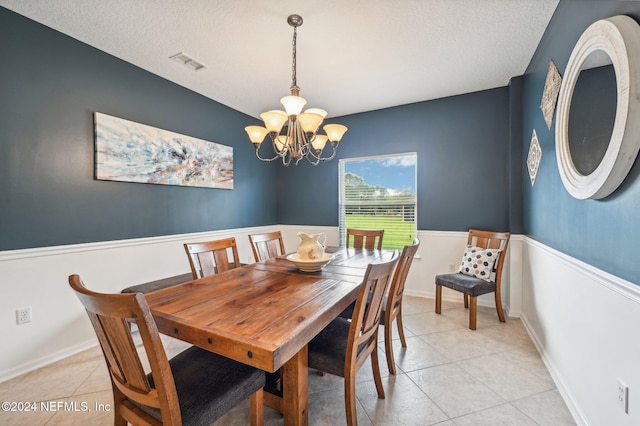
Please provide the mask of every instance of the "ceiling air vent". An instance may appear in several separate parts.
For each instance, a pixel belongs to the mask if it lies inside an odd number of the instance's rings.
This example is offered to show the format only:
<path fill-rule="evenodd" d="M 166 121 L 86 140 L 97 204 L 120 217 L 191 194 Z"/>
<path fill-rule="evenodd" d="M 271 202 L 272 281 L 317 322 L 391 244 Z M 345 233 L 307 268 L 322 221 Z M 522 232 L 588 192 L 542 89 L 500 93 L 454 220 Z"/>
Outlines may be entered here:
<path fill-rule="evenodd" d="M 206 68 L 206 66 L 187 55 L 181 52 L 169 57 L 171 59 L 184 65 L 190 68 L 195 71 L 197 71 Z"/>

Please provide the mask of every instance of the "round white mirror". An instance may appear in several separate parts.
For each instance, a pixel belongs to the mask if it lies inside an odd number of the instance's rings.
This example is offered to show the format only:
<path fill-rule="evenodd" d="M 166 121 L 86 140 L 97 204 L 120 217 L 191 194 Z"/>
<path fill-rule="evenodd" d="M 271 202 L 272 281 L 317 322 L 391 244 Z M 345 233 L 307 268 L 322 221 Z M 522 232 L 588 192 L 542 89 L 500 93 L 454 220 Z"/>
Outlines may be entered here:
<path fill-rule="evenodd" d="M 564 185 L 568 192 L 577 199 L 601 199 L 612 193 L 622 182 L 631 168 L 640 149 L 640 73 L 640 27 L 632 18 L 625 16 L 616 16 L 593 23 L 580 37 L 570 57 L 563 79 L 558 100 L 558 110 L 556 122 L 556 154 L 559 171 Z M 600 113 L 615 117 L 610 128 L 605 131 L 605 141 L 601 135 L 578 134 L 579 123 L 570 123 L 572 101 L 574 94 L 579 97 L 576 87 L 582 70 L 597 68 L 589 63 L 601 61 L 603 57 L 611 63 L 616 93 L 614 109 Z M 581 90 L 592 90 L 587 83 Z M 574 133 L 573 143 L 570 137 L 570 132 Z M 602 68 L 606 74 L 606 64 Z M 599 139 L 597 143 L 592 142 Z"/>
<path fill-rule="evenodd" d="M 573 164 L 579 173 L 586 176 L 594 172 L 601 163 L 604 157 L 612 136 L 616 113 L 617 93 L 615 71 L 608 55 L 600 50 L 591 53 L 581 68 L 572 96 L 568 125 L 569 150 Z"/>

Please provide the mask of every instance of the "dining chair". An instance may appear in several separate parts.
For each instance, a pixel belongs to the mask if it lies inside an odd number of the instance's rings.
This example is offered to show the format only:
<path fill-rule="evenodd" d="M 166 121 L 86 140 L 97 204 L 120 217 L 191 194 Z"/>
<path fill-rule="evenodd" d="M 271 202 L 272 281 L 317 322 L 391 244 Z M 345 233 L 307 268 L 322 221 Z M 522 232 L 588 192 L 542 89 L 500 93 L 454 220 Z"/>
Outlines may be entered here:
<path fill-rule="evenodd" d="M 348 228 L 346 231 L 346 248 L 352 247 L 360 249 L 364 248 L 370 250 L 376 249 L 381 250 L 384 233 L 384 230 L 368 230 Z M 353 236 L 353 243 L 351 243 L 352 238 Z M 375 243 L 377 238 L 377 244 Z"/>
<path fill-rule="evenodd" d="M 133 425 L 194 425 L 211 424 L 248 397 L 250 401 L 250 419 L 252 425 L 263 425 L 263 388 L 265 381 L 265 372 L 194 346 L 168 360 L 157 327 L 143 293 L 113 294 L 97 293 L 87 289 L 78 275 L 70 275 L 69 284 L 84 306 L 98 338 L 111 377 L 114 405 L 114 425 L 125 426 L 129 423 Z M 138 353 L 131 324 L 136 324 L 142 343 L 142 350 Z M 152 371 L 146 375 L 140 354 L 145 355 Z"/>
<path fill-rule="evenodd" d="M 274 231 L 272 232 L 257 234 L 253 234 L 248 236 L 252 249 L 254 257 L 256 262 L 260 262 L 275 257 L 285 254 L 285 249 L 282 235 L 280 231 Z"/>
<path fill-rule="evenodd" d="M 308 346 L 308 366 L 326 373 L 344 377 L 345 406 L 348 425 L 357 425 L 356 397 L 355 392 L 356 374 L 366 360 L 370 358 L 377 392 L 380 399 L 385 398 L 379 366 L 377 345 L 378 339 L 378 330 L 380 322 L 384 296 L 389 287 L 393 271 L 398 259 L 398 253 L 394 252 L 390 261 L 368 265 L 356 302 L 351 321 L 341 317 L 335 319 L 315 337 L 311 340 Z"/>
<path fill-rule="evenodd" d="M 388 294 L 385 298 L 383 305 L 383 311 L 381 317 L 381 324 L 385 326 L 385 351 L 389 372 L 394 375 L 396 374 L 396 369 L 392 344 L 393 340 L 392 325 L 395 319 L 401 343 L 402 348 L 407 348 L 402 319 L 402 308 L 403 296 L 406 280 L 414 258 L 420 245 L 420 241 L 416 238 L 411 245 L 405 246 L 399 258 Z"/>
<path fill-rule="evenodd" d="M 251 234 L 248 236 L 256 263 L 275 257 L 285 254 L 284 241 L 280 230 L 271 232 L 258 234 Z M 282 406 L 283 388 L 281 371 L 278 370 L 272 373 L 266 372 L 266 381 L 264 397 L 264 402 L 266 406 L 282 413 Z"/>
<path fill-rule="evenodd" d="M 442 287 L 446 287 L 459 292 L 463 293 L 464 306 L 469 309 L 469 328 L 475 331 L 477 324 L 477 297 L 483 294 L 494 292 L 496 308 L 500 322 L 506 322 L 502 306 L 501 293 L 501 283 L 503 266 L 510 237 L 510 232 L 494 232 L 474 229 L 470 229 L 467 238 L 467 243 L 459 269 L 457 273 L 439 275 L 435 276 L 436 291 L 435 312 L 441 315 L 442 297 Z"/>
<path fill-rule="evenodd" d="M 411 245 L 405 246 L 399 258 L 388 293 L 385 297 L 383 303 L 380 324 L 385 326 L 384 338 L 385 342 L 385 351 L 389 372 L 394 375 L 396 374 L 396 369 L 393 350 L 393 330 L 392 325 L 395 320 L 401 342 L 401 346 L 407 348 L 402 319 L 402 302 L 406 279 L 411 266 L 420 244 L 419 239 L 414 239 Z M 351 318 L 356 304 L 353 304 L 339 315 L 344 318 Z"/>
<path fill-rule="evenodd" d="M 235 238 L 229 238 L 199 243 L 185 243 L 184 247 L 189 259 L 191 270 L 193 275 L 193 279 L 198 279 L 207 276 L 226 271 L 241 266 L 240 262 Z M 229 250 L 231 253 L 231 258 L 234 262 L 230 262 Z"/>

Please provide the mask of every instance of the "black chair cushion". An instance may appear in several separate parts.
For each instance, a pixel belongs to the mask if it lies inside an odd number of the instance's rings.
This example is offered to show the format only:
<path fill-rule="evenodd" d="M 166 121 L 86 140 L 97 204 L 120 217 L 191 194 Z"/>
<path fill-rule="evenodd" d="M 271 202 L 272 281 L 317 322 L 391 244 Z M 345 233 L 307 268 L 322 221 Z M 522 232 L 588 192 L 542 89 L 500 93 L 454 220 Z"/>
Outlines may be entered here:
<path fill-rule="evenodd" d="M 179 275 L 166 278 L 129 287 L 122 290 L 121 293 L 147 293 L 156 290 L 168 287 L 192 280 L 193 276 L 191 272 Z"/>
<path fill-rule="evenodd" d="M 193 276 L 191 272 L 187 273 L 162 279 L 141 284 L 129 287 L 122 290 L 121 293 L 148 293 L 152 291 L 161 289 L 193 280 Z M 235 269 L 235 263 L 229 263 L 231 269 Z M 213 267 L 216 274 L 217 272 L 217 268 Z M 245 266 L 246 264 L 241 263 L 240 266 Z"/>
<path fill-rule="evenodd" d="M 309 342 L 308 349 L 308 366 L 312 368 L 342 377 L 344 376 L 346 353 L 347 344 L 351 322 L 343 318 L 338 317 Z"/>
<path fill-rule="evenodd" d="M 192 347 L 177 355 L 169 361 L 174 378 L 182 417 L 183 425 L 208 425 L 214 422 L 234 407 L 265 386 L 265 372 L 230 359 L 196 347 Z M 161 420 L 160 410 L 142 405 L 135 404 L 156 419 Z M 148 377 L 152 387 L 154 382 L 150 373 Z"/>
<path fill-rule="evenodd" d="M 496 291 L 496 282 L 490 282 L 477 278 L 460 273 L 451 274 L 437 275 L 435 278 L 436 285 L 438 285 L 458 291 L 473 297 Z"/>
<path fill-rule="evenodd" d="M 351 319 L 353 316 L 353 312 L 355 308 L 355 301 L 339 314 L 339 317 L 347 319 Z M 388 300 L 386 295 L 383 301 L 381 316 L 380 321 L 380 325 L 385 325 L 385 313 Z M 369 303 L 371 297 L 371 293 L 369 293 L 367 303 Z"/>

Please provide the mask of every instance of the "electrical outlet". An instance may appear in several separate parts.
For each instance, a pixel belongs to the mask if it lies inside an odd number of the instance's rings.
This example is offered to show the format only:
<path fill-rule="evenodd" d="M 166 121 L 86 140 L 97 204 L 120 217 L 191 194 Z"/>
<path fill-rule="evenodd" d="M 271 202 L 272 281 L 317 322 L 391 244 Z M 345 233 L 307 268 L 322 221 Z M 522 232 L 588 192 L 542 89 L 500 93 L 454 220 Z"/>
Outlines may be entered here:
<path fill-rule="evenodd" d="M 455 266 L 457 265 L 453 264 L 449 264 L 449 272 L 455 272 Z"/>
<path fill-rule="evenodd" d="M 26 323 L 31 322 L 32 318 L 31 317 L 31 307 L 25 307 L 27 308 L 23 308 L 16 310 L 16 321 L 18 325 Z"/>
<path fill-rule="evenodd" d="M 625 413 L 628 413 L 628 396 L 629 390 L 628 386 L 623 383 L 621 379 L 617 379 L 617 400 L 618 404 Z"/>

